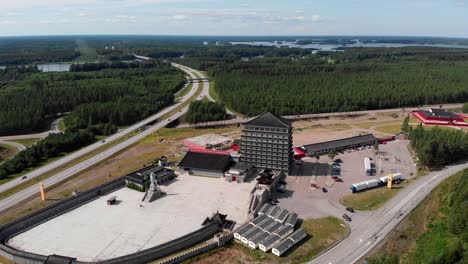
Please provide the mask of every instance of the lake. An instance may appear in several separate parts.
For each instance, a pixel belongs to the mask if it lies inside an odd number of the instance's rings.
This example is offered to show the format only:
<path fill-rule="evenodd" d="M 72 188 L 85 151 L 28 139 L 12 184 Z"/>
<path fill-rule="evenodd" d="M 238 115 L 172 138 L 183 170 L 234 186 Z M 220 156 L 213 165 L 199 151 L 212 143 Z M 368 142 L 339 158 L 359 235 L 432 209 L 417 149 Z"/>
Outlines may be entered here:
<path fill-rule="evenodd" d="M 376 43 L 378 42 L 370 43 L 362 43 L 358 41 L 354 44 L 341 45 L 339 44 L 324 44 L 316 43 L 304 45 L 299 45 L 294 41 L 264 41 L 242 42 L 229 42 L 233 45 L 241 45 L 264 46 L 273 46 L 278 47 L 285 46 L 295 48 L 313 49 L 327 51 L 335 51 L 338 49 L 348 47 L 393 47 L 397 48 L 404 47 L 428 47 L 451 48 L 467 48 L 468 50 L 468 45 L 460 45 L 438 44 L 415 44 L 393 43 Z"/>
<path fill-rule="evenodd" d="M 71 64 L 57 63 L 50 63 L 46 64 L 39 64 L 37 65 L 38 69 L 42 71 L 43 72 L 69 72 L 70 70 Z"/>

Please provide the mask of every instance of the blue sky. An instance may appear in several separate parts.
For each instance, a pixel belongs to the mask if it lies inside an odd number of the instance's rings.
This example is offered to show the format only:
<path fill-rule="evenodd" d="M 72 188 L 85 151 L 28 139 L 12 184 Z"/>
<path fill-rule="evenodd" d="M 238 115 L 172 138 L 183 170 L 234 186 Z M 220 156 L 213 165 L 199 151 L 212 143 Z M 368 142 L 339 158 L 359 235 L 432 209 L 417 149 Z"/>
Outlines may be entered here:
<path fill-rule="evenodd" d="M 37 35 L 113 34 L 159 34 L 182 35 L 398 35 L 468 37 L 468 0 L 312 0 L 258 0 L 254 1 L 184 0 L 0 0 L 0 36 Z"/>

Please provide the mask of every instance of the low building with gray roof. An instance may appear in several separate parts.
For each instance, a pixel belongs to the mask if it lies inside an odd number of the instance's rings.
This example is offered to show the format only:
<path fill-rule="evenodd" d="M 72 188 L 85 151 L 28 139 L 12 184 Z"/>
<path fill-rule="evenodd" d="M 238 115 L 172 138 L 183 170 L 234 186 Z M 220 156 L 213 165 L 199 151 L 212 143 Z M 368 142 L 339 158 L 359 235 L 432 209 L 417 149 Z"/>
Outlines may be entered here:
<path fill-rule="evenodd" d="M 262 215 L 260 216 L 259 216 L 250 221 L 250 223 L 254 225 L 255 226 L 256 226 L 266 219 L 268 219 L 268 216 L 266 215 Z"/>
<path fill-rule="evenodd" d="M 254 238 L 250 239 L 248 243 L 249 247 L 253 248 L 251 249 L 256 249 L 258 247 L 259 243 L 266 239 L 266 238 L 270 236 L 270 234 L 266 232 L 262 232 Z"/>
<path fill-rule="evenodd" d="M 272 210 L 268 213 L 268 216 L 274 219 L 275 219 L 275 215 L 280 211 L 281 211 L 281 208 L 277 207 L 279 206 L 274 206 Z"/>
<path fill-rule="evenodd" d="M 291 211 L 288 215 L 288 217 L 284 223 L 285 225 L 289 225 L 293 227 L 297 224 L 298 219 L 298 215 L 296 213 L 292 212 Z"/>
<path fill-rule="evenodd" d="M 288 216 L 289 211 L 285 209 L 281 209 L 275 216 L 274 218 L 276 222 L 277 221 L 281 223 L 284 223 Z"/>
<path fill-rule="evenodd" d="M 279 229 L 273 233 L 275 234 L 282 238 L 284 238 L 286 237 L 294 231 L 294 228 L 288 225 L 289 226 L 284 226 Z"/>
<path fill-rule="evenodd" d="M 272 206 L 270 203 L 265 203 L 261 208 L 258 213 L 259 216 L 266 214 Z"/>
<path fill-rule="evenodd" d="M 268 218 L 266 219 L 256 226 L 262 229 L 263 230 L 264 230 L 268 227 L 275 223 L 275 220 L 271 218 Z"/>
<path fill-rule="evenodd" d="M 266 239 L 259 243 L 259 249 L 263 251 L 263 252 L 267 252 L 277 244 L 281 241 L 281 237 L 275 234 L 271 234 L 271 235 L 266 238 Z"/>
<path fill-rule="evenodd" d="M 272 234 L 275 231 L 282 227 L 283 225 L 281 223 L 274 221 L 276 222 L 265 229 L 264 230 L 264 231 L 270 233 L 268 234 Z"/>
<path fill-rule="evenodd" d="M 278 256 L 282 255 L 292 247 L 307 236 L 307 232 L 304 229 L 300 228 L 288 237 L 272 248 L 272 253 Z"/>
<path fill-rule="evenodd" d="M 255 226 L 250 223 L 248 223 L 238 228 L 234 233 L 234 238 L 240 240 L 242 236 L 243 235 Z"/>
<path fill-rule="evenodd" d="M 263 232 L 260 228 L 256 227 L 254 228 L 248 232 L 241 238 L 241 242 L 245 244 L 248 244 L 249 239 L 250 240 L 262 232 Z"/>

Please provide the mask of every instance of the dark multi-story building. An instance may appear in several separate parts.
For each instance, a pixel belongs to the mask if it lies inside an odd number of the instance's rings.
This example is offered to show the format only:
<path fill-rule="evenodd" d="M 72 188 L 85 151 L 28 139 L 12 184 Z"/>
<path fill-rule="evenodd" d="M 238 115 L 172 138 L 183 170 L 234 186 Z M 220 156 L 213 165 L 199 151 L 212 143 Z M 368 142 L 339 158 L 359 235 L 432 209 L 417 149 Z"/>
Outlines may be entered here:
<path fill-rule="evenodd" d="M 245 123 L 242 131 L 240 153 L 240 158 L 242 162 L 249 163 L 258 168 L 282 170 L 288 174 L 292 168 L 293 162 L 292 135 L 292 121 L 276 116 L 269 112 L 267 112 Z"/>

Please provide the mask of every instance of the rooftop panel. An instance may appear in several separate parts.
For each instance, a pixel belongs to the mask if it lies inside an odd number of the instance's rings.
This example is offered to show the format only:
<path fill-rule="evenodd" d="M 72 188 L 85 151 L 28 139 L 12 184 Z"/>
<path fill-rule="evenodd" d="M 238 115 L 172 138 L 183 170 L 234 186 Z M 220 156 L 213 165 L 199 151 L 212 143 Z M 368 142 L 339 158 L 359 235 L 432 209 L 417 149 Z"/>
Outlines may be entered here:
<path fill-rule="evenodd" d="M 297 243 L 306 237 L 307 237 L 308 233 L 302 228 L 300 228 L 297 230 L 288 237 L 288 238 L 293 240 L 296 244 Z"/>
<path fill-rule="evenodd" d="M 270 203 L 265 203 L 261 208 L 258 213 L 260 215 L 266 214 L 268 211 L 272 206 Z"/>
<path fill-rule="evenodd" d="M 285 225 L 289 225 L 294 227 L 295 226 L 297 222 L 298 216 L 296 213 L 292 212 L 291 211 L 288 215 L 288 217 L 285 222 Z"/>
<path fill-rule="evenodd" d="M 273 233 L 276 234 L 281 237 L 284 237 L 290 234 L 295 229 L 291 226 L 287 225 L 288 226 L 284 226 L 279 229 L 278 230 Z"/>
<path fill-rule="evenodd" d="M 363 143 L 373 142 L 377 141 L 377 139 L 374 135 L 370 134 L 366 135 L 364 135 L 347 138 L 324 142 L 306 145 L 302 147 L 308 152 L 306 153 L 311 153 L 320 152 L 325 150 L 342 148 L 354 145 L 365 144 Z"/>
<path fill-rule="evenodd" d="M 281 223 L 277 222 L 267 228 L 263 230 L 271 234 L 272 233 L 277 230 L 283 226 Z"/>
<path fill-rule="evenodd" d="M 275 234 L 271 234 L 271 235 L 267 237 L 264 241 L 261 242 L 261 245 L 266 246 L 264 247 L 268 248 L 272 245 L 279 241 L 280 240 L 282 239 L 277 235 Z"/>
<path fill-rule="evenodd" d="M 256 226 L 260 223 L 266 219 L 268 219 L 268 216 L 266 215 L 263 215 L 259 216 L 250 221 L 250 223 L 254 225 L 255 226 Z"/>

